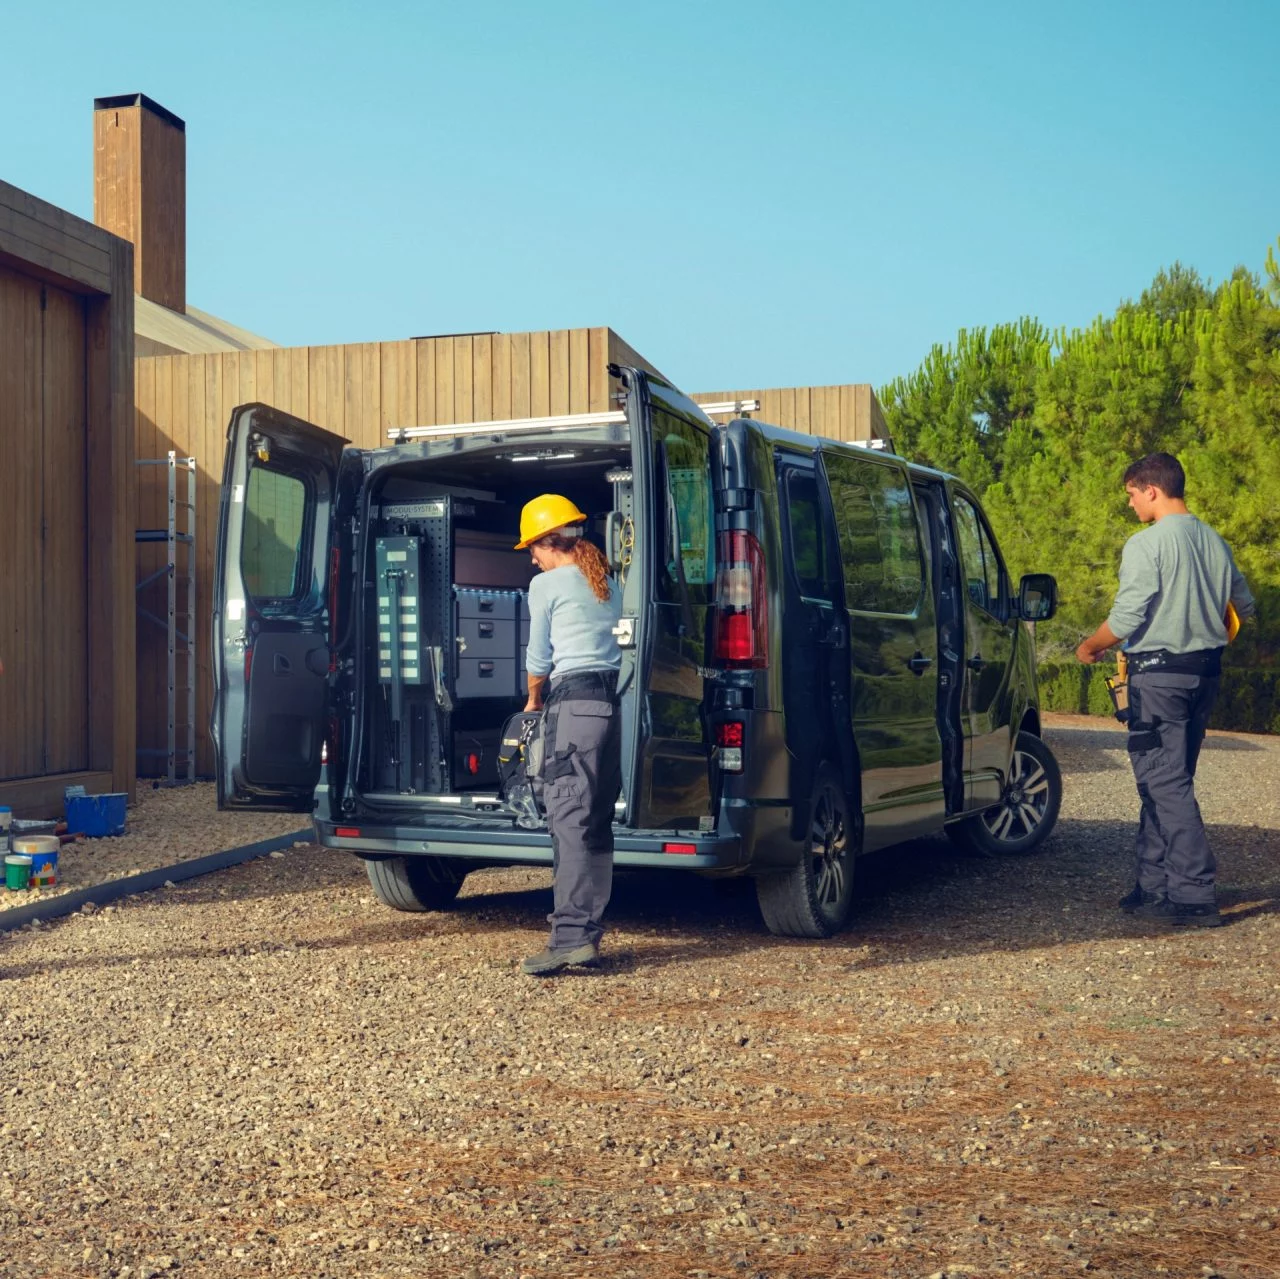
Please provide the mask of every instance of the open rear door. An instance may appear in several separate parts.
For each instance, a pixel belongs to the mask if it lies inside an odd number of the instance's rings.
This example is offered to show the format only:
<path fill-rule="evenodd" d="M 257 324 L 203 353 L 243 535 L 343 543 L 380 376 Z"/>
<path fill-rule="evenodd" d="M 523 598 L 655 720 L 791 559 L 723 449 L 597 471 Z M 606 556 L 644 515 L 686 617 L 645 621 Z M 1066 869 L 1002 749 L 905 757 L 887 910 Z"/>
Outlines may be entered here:
<path fill-rule="evenodd" d="M 623 590 L 623 613 L 636 619 L 633 650 L 624 661 L 624 676 L 630 666 L 636 688 L 633 714 L 623 716 L 632 738 L 626 782 L 627 824 L 640 829 L 698 829 L 712 822 L 710 754 L 705 706 L 709 606 L 715 575 L 715 545 L 712 483 L 711 424 L 694 403 L 668 385 L 627 368 L 628 416 L 632 429 L 635 563 Z"/>
<path fill-rule="evenodd" d="M 326 719 L 330 652 L 330 566 L 335 487 L 345 439 L 264 405 L 250 404 L 233 410 L 221 492 L 212 620 L 214 690 L 211 729 L 216 755 L 219 807 L 249 807 L 277 811 L 310 811 L 320 768 Z"/>

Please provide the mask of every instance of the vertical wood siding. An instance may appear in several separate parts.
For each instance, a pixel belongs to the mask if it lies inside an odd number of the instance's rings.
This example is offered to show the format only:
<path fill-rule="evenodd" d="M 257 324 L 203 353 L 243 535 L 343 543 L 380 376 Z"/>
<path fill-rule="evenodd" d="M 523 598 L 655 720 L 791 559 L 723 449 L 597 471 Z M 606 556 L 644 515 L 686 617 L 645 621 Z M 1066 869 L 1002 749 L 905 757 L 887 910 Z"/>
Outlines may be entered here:
<path fill-rule="evenodd" d="M 888 430 L 882 409 L 869 383 L 817 387 L 795 387 L 696 393 L 690 397 L 700 403 L 735 400 L 759 400 L 760 408 L 751 415 L 764 422 L 795 431 L 847 441 L 859 441 L 888 438 Z"/>
<path fill-rule="evenodd" d="M 132 793 L 135 722 L 133 651 L 134 518 L 132 478 L 133 332 L 132 247 L 100 229 L 0 181 L 0 468 L 5 494 L 0 508 L 0 647 L 0 801 L 26 814 L 60 812 L 63 786 L 71 782 Z"/>

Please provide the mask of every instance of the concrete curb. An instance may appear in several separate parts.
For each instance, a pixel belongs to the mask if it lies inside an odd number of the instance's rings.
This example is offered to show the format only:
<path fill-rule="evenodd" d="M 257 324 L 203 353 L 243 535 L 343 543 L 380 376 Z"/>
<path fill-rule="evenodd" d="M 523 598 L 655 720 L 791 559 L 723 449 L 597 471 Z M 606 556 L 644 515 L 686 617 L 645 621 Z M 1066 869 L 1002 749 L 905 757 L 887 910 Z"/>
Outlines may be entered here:
<path fill-rule="evenodd" d="M 124 897 L 163 887 L 166 881 L 178 882 L 238 865 L 289 847 L 298 841 L 312 842 L 315 832 L 309 827 L 292 833 L 225 850 L 203 857 L 107 882 L 0 912 L 0 933 L 17 929 L 37 920 L 44 922 L 74 913 L 89 903 L 99 907 Z"/>

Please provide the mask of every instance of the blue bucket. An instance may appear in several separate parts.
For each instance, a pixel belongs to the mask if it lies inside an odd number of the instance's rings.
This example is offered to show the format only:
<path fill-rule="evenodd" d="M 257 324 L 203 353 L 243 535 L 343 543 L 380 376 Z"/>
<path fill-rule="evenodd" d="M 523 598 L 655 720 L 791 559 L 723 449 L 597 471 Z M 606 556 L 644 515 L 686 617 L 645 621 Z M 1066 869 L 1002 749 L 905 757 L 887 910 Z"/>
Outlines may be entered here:
<path fill-rule="evenodd" d="M 64 800 L 68 832 L 82 834 L 88 837 L 119 836 L 125 833 L 127 795 L 123 793 L 84 796 L 69 796 Z"/>

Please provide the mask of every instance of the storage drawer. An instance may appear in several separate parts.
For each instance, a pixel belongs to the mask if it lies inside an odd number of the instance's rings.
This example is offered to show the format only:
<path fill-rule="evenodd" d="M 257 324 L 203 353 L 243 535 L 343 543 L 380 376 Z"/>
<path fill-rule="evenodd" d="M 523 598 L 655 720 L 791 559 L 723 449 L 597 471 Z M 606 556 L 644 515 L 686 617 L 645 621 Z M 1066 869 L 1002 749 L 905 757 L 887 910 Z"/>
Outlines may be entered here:
<path fill-rule="evenodd" d="M 515 592 L 488 591 L 460 588 L 455 588 L 455 598 L 458 618 L 484 618 L 498 620 L 512 620 L 516 619 L 519 595 Z"/>
<path fill-rule="evenodd" d="M 458 661 L 458 670 L 454 691 L 455 700 L 478 698 L 513 698 L 517 695 L 516 662 L 513 657 L 489 659 L 481 658 L 461 657 Z"/>
<path fill-rule="evenodd" d="M 516 620 L 497 620 L 485 617 L 460 617 L 458 621 L 458 637 L 465 643 L 458 645 L 460 658 L 513 658 L 516 651 Z"/>

